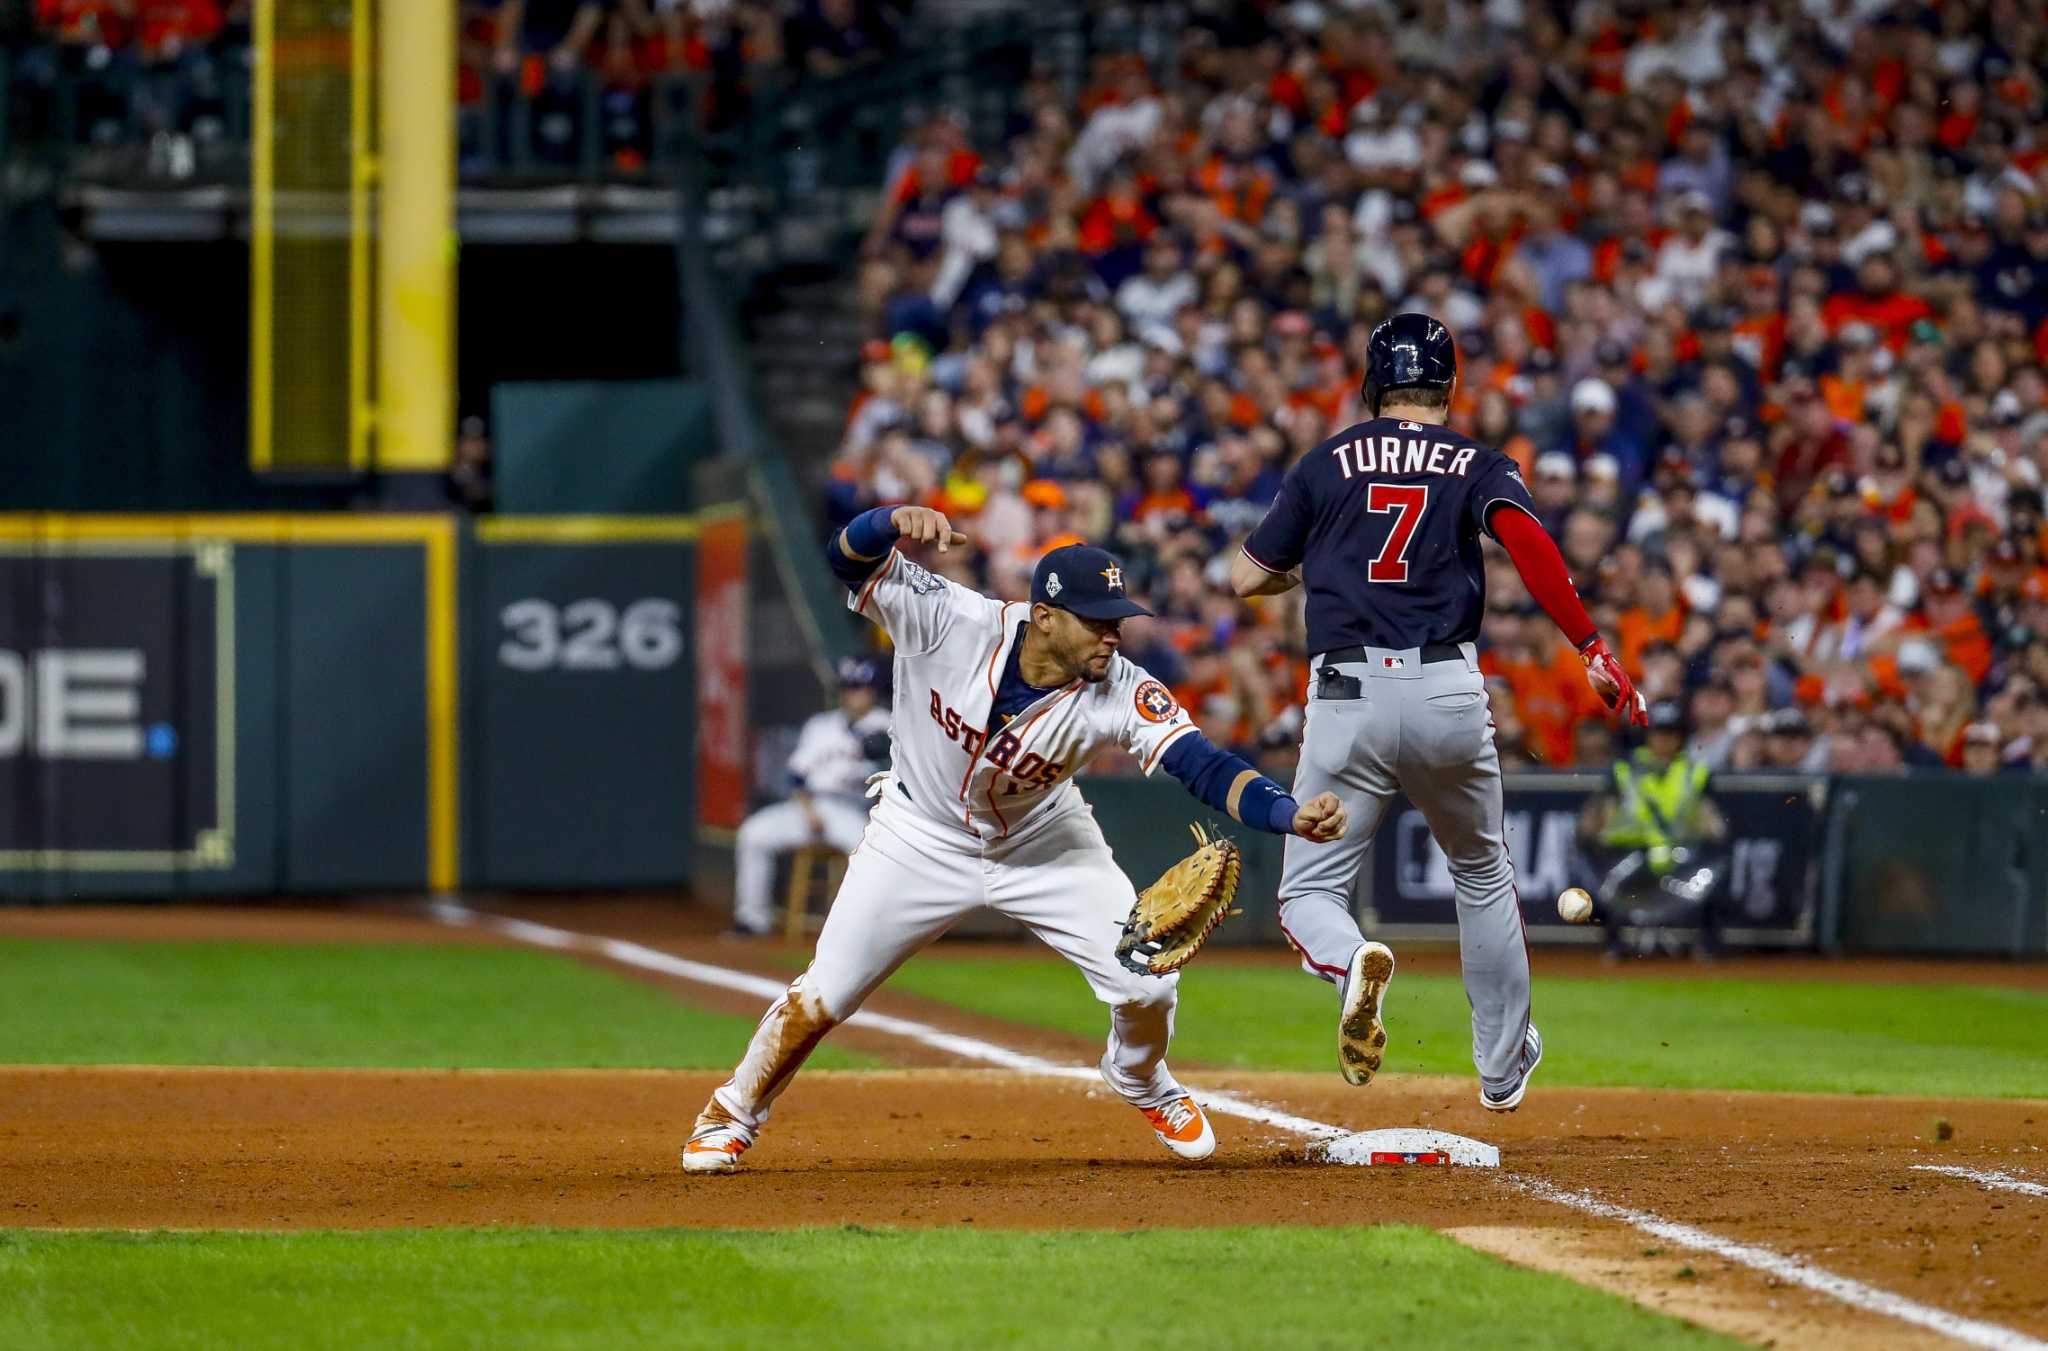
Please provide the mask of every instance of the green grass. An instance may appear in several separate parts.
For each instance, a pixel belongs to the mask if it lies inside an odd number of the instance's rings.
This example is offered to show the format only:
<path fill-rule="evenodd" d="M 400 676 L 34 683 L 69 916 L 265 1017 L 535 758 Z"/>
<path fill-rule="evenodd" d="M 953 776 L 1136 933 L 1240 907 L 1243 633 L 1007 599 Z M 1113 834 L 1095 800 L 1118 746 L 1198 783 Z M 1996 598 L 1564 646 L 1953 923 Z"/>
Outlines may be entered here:
<path fill-rule="evenodd" d="M 1537 979 L 1533 1013 L 1545 1036 L 1546 1056 L 1539 1083 L 1826 1092 L 1952 1097 L 2048 1097 L 2048 992 L 2000 988 L 1728 980 L 1707 976 L 1688 979 Z M 1335 990 L 1290 968 L 1196 964 L 1184 973 L 1174 1047 L 1176 1059 L 1256 1069 L 1334 1071 Z M 1105 1014 L 1078 974 L 1062 963 L 927 954 L 907 963 L 888 986 L 994 1016 L 1098 1038 L 1106 1032 Z M 1397 973 L 1388 1000 L 1389 1071 L 1471 1074 L 1469 1013 L 1461 981 L 1452 976 Z"/>
<path fill-rule="evenodd" d="M 451 1346 L 502 1347 L 1105 1347 L 1354 1347 L 1381 1344 L 1458 1348 L 1694 1348 L 1734 1344 L 1600 1292 L 1504 1264 L 1423 1229 L 1235 1229 L 1136 1233 L 812 1230 L 773 1233 L 432 1230 L 372 1233 L 218 1234 L 0 1233 L 0 1345 L 16 1348 Z"/>
<path fill-rule="evenodd" d="M 655 1067 L 723 1069 L 738 1060 L 754 1020 L 692 1009 L 673 994 L 548 952 L 469 946 L 205 944 L 0 940 L 0 1063 L 151 1064 L 420 1067 Z M 827 1044 L 812 1059 L 820 1067 L 853 1067 L 875 1062 Z"/>

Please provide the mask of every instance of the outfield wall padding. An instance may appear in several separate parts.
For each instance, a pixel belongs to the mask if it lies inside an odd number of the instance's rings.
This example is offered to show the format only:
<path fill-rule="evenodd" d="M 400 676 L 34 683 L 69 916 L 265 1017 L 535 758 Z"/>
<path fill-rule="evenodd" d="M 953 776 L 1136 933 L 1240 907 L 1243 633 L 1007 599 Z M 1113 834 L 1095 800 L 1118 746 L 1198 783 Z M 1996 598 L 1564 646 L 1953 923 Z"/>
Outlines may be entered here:
<path fill-rule="evenodd" d="M 0 900 L 55 902 L 77 899 L 688 885 L 696 839 L 696 517 L 540 517 L 475 521 L 450 515 L 23 516 L 0 516 Z"/>

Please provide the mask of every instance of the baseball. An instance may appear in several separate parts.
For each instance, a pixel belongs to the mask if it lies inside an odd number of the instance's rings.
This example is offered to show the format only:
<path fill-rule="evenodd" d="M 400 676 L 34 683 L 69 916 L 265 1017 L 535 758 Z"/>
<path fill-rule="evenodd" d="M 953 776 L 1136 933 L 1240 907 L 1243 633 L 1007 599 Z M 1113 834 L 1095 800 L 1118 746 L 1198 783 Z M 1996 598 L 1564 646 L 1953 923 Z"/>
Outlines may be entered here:
<path fill-rule="evenodd" d="M 1572 887 L 1561 893 L 1557 902 L 1558 913 L 1567 923 L 1584 924 L 1592 917 L 1593 907 L 1589 893 L 1582 888 Z"/>

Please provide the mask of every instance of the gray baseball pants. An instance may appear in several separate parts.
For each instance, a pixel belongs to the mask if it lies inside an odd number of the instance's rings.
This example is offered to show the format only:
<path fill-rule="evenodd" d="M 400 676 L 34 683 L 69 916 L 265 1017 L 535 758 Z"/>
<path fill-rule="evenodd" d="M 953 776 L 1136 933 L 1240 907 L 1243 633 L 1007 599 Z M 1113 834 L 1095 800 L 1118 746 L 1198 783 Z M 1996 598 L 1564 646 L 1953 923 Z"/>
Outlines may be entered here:
<path fill-rule="evenodd" d="M 1419 650 L 1366 649 L 1366 662 L 1314 660 L 1301 756 L 1292 791 L 1301 802 L 1328 790 L 1340 795 L 1350 819 L 1346 837 L 1332 844 L 1312 844 L 1292 836 L 1286 841 L 1279 913 L 1283 931 L 1311 973 L 1337 984 L 1364 938 L 1351 908 L 1355 881 L 1390 799 L 1401 790 L 1424 815 L 1447 860 L 1454 883 L 1463 977 L 1472 1013 L 1473 1055 L 1483 1089 L 1506 1090 L 1519 1075 L 1532 995 L 1528 951 L 1504 833 L 1501 777 L 1490 708 L 1473 647 L 1466 643 L 1461 659 L 1423 664 Z M 1324 697 L 1320 675 L 1328 669 L 1357 681 L 1357 697 Z"/>

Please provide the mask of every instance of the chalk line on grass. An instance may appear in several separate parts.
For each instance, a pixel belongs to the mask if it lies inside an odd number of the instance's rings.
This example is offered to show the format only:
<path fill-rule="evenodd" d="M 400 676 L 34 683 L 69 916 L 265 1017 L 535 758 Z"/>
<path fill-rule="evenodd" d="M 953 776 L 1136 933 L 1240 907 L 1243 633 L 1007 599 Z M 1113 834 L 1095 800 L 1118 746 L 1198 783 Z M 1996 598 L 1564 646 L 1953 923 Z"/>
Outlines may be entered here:
<path fill-rule="evenodd" d="M 1596 1217 L 1624 1224 L 1674 1245 L 1710 1254 L 1836 1300 L 1865 1312 L 1888 1316 L 1989 1351 L 2048 1351 L 2048 1343 L 2011 1329 L 1945 1311 L 1822 1269 L 1804 1260 L 1619 1205 L 1533 1177 L 1503 1173 L 1505 1179 L 1528 1195 Z M 426 910 L 437 921 L 456 926 L 484 928 L 541 948 L 594 954 L 628 966 L 772 1000 L 784 992 L 787 983 L 680 957 L 634 942 L 582 934 L 524 920 L 487 914 L 450 901 L 435 901 Z M 1099 1082 L 1095 1069 L 1067 1065 L 908 1019 L 861 1010 L 846 1023 L 889 1033 L 950 1054 L 1023 1073 L 1069 1080 Z M 1199 1090 L 1203 1106 L 1213 1111 L 1323 1141 L 1354 1132 L 1291 1114 L 1230 1093 Z M 1915 1166 L 1948 1172 L 1940 1166 Z"/>
<path fill-rule="evenodd" d="M 1883 1314 L 1990 1351 L 2041 1351 L 2048 1343 L 1992 1323 L 1953 1314 L 1825 1270 L 1803 1260 L 1756 1245 L 1738 1242 L 1649 1213 L 1609 1203 L 1587 1193 L 1569 1190 L 1535 1177 L 1513 1176 L 1510 1181 L 1530 1195 L 1600 1218 L 1618 1221 L 1677 1246 L 1717 1256 L 1872 1313 Z"/>
<path fill-rule="evenodd" d="M 2030 1181 L 2000 1170 L 1990 1169 L 1977 1169 L 1956 1165 L 1919 1164 L 1909 1166 L 1911 1170 L 1946 1175 L 1972 1181 L 1984 1187 L 2034 1196 L 2048 1197 L 2048 1185 Z"/>

